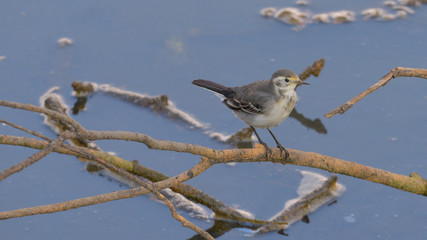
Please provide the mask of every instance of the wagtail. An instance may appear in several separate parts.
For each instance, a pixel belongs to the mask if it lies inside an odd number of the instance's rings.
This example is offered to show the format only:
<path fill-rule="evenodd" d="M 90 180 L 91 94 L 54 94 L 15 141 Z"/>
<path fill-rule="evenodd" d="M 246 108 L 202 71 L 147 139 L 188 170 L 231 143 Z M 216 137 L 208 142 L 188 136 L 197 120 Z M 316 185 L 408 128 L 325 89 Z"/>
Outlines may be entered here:
<path fill-rule="evenodd" d="M 278 126 L 282 121 L 286 119 L 293 109 L 298 98 L 295 89 L 298 85 L 305 84 L 309 84 L 300 80 L 297 74 L 288 69 L 280 69 L 273 74 L 270 80 L 262 80 L 238 87 L 227 87 L 217 83 L 207 80 L 199 79 L 192 82 L 194 84 L 212 91 L 222 99 L 223 104 L 233 111 L 236 116 L 250 126 L 260 142 L 266 149 L 266 157 L 271 154 L 271 150 L 266 143 L 262 141 L 255 128 L 267 129 L 275 141 L 282 154 L 284 151 L 286 159 L 289 157 L 289 153 L 279 142 L 269 128 Z"/>

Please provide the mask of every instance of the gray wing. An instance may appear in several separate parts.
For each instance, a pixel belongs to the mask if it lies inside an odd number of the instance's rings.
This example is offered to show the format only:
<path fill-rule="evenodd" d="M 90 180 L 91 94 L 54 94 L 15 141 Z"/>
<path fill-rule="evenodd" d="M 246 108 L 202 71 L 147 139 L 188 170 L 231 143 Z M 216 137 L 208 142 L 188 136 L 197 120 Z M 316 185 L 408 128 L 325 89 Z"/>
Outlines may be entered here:
<path fill-rule="evenodd" d="M 224 99 L 223 102 L 226 106 L 232 110 L 237 111 L 242 111 L 251 114 L 255 114 L 264 113 L 266 109 L 266 103 L 272 100 L 271 95 L 268 91 L 268 80 L 260 81 L 239 87 L 231 88 L 236 93 L 231 97 Z"/>

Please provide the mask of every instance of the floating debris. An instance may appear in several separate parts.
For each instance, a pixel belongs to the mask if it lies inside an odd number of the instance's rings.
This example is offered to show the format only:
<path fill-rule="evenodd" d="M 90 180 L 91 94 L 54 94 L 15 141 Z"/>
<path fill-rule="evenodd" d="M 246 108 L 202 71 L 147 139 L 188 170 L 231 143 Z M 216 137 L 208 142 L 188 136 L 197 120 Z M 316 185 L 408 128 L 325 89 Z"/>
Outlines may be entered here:
<path fill-rule="evenodd" d="M 283 210 L 278 213 L 270 219 L 271 223 L 266 224 L 255 231 L 254 234 L 286 229 L 294 222 L 304 219 L 308 220 L 307 215 L 308 214 L 314 211 L 323 205 L 340 196 L 345 191 L 345 187 L 342 185 L 337 183 L 337 175 L 332 175 L 331 177 L 327 178 L 319 174 L 307 171 L 301 171 L 303 178 L 297 191 L 300 197 L 287 201 Z M 277 224 L 277 222 L 284 222 L 287 224 Z"/>
<path fill-rule="evenodd" d="M 275 18 L 281 21 L 291 25 L 304 25 L 309 17 L 309 14 L 301 11 L 297 8 L 287 7 L 288 8 L 283 8 L 276 11 L 274 15 Z"/>
<path fill-rule="evenodd" d="M 0 56 L 0 61 L 3 61 L 6 57 L 7 56 Z"/>
<path fill-rule="evenodd" d="M 402 19 L 406 17 L 407 16 L 407 12 L 403 11 L 404 10 L 400 10 L 396 12 L 396 15 L 397 17 Z"/>
<path fill-rule="evenodd" d="M 355 12 L 348 10 L 344 10 L 322 13 L 312 14 L 308 11 L 301 11 L 300 9 L 293 7 L 284 7 L 277 10 L 273 7 L 270 7 L 261 9 L 261 14 L 266 17 L 274 16 L 275 19 L 294 26 L 293 30 L 300 30 L 310 23 L 322 23 L 327 24 L 331 23 L 336 24 L 347 23 L 356 21 L 356 16 Z M 422 4 L 427 2 L 427 0 L 399 0 L 398 2 L 391 0 L 385 0 L 382 5 L 390 7 L 394 10 L 393 13 L 388 13 L 384 8 L 371 8 L 363 10 L 360 14 L 365 20 L 376 19 L 386 21 L 390 21 L 398 18 L 403 19 L 409 14 L 415 14 L 414 10 L 407 6 L 413 6 L 418 7 Z M 303 0 L 297 0 L 296 5 L 304 6 L 307 5 L 307 1 Z"/>
<path fill-rule="evenodd" d="M 71 85 L 74 91 L 73 91 L 72 95 L 75 96 L 86 96 L 91 94 L 94 93 L 96 88 L 97 88 L 97 84 L 95 83 L 86 82 L 78 81 L 74 81 Z"/>
<path fill-rule="evenodd" d="M 354 223 L 356 222 L 356 218 L 354 217 L 355 215 L 353 214 L 348 215 L 350 216 L 345 216 L 344 219 L 347 223 Z"/>
<path fill-rule="evenodd" d="M 63 48 L 69 45 L 73 44 L 73 40 L 69 38 L 65 37 L 58 39 L 57 42 L 59 45 L 59 46 Z"/>
<path fill-rule="evenodd" d="M 394 1 L 392 0 L 391 0 L 387 0 L 383 2 L 383 5 L 388 6 L 394 6 L 398 4 Z"/>
<path fill-rule="evenodd" d="M 404 11 L 409 14 L 414 14 L 415 12 L 414 10 L 406 6 L 394 6 L 393 9 L 396 10 L 400 10 Z"/>
<path fill-rule="evenodd" d="M 272 17 L 276 11 L 276 8 L 272 7 L 267 7 L 262 9 L 261 8 L 260 14 L 267 18 L 268 18 Z"/>
<path fill-rule="evenodd" d="M 402 5 L 409 6 L 413 6 L 417 7 L 421 6 L 422 2 L 422 0 L 398 0 L 398 3 Z"/>
<path fill-rule="evenodd" d="M 327 24 L 331 23 L 331 21 L 328 13 L 321 13 L 319 14 L 313 15 L 312 18 L 314 21 L 321 23 L 325 23 Z"/>
<path fill-rule="evenodd" d="M 103 84 L 98 86 L 96 90 L 99 90 L 112 95 L 133 103 L 142 107 L 146 107 L 150 108 L 153 112 L 160 113 L 165 115 L 169 118 L 179 120 L 187 124 L 191 127 L 199 128 L 203 129 L 207 129 L 207 125 L 203 124 L 187 113 L 177 108 L 173 102 L 169 100 L 167 95 L 156 96 L 154 97 L 130 91 L 120 89 L 112 86 L 108 84 Z"/>
<path fill-rule="evenodd" d="M 207 130 L 209 126 L 200 122 L 189 114 L 176 108 L 173 102 L 169 100 L 167 95 L 156 96 L 154 97 L 134 92 L 124 90 L 105 84 L 98 85 L 97 83 L 76 81 L 72 83 L 73 91 L 72 95 L 77 97 L 77 100 L 73 108 L 73 114 L 77 114 L 79 111 L 84 109 L 88 98 L 86 96 L 95 92 L 100 91 L 116 96 L 143 107 L 147 107 L 157 113 L 161 113 L 172 119 L 180 120 L 190 125 L 191 128 L 199 128 Z M 252 131 L 248 126 L 231 135 L 227 135 L 209 130 L 203 133 L 221 142 L 242 148 L 251 148 L 253 139 L 252 135 Z"/>
<path fill-rule="evenodd" d="M 181 210 L 188 212 L 191 217 L 193 217 L 201 219 L 209 219 L 209 215 L 206 209 L 195 203 L 187 198 L 181 194 L 173 191 L 169 188 L 167 188 L 160 191 L 175 207 Z M 164 203 L 163 201 L 159 200 L 159 202 Z"/>
<path fill-rule="evenodd" d="M 362 11 L 361 13 L 364 17 L 365 21 L 366 20 L 379 17 L 385 15 L 386 11 L 384 9 L 380 8 L 370 8 Z"/>
<path fill-rule="evenodd" d="M 395 20 L 396 19 L 396 15 L 392 14 L 385 14 L 381 16 L 382 20 L 389 21 Z"/>
<path fill-rule="evenodd" d="M 310 3 L 308 1 L 304 0 L 298 0 L 294 3 L 297 5 L 304 6 L 306 6 Z"/>
<path fill-rule="evenodd" d="M 172 38 L 165 41 L 166 46 L 170 49 L 174 51 L 177 54 L 185 54 L 184 47 L 184 43 L 182 41 L 178 40 L 173 37 Z"/>
<path fill-rule="evenodd" d="M 74 81 L 71 85 L 73 89 L 72 95 L 76 97 L 77 99 L 72 109 L 72 111 L 73 115 L 77 115 L 80 111 L 84 110 L 88 99 L 88 96 L 94 93 L 96 88 L 97 88 L 97 84 L 79 81 Z"/>
<path fill-rule="evenodd" d="M 59 91 L 59 87 L 56 86 L 51 88 L 39 98 L 40 107 L 52 110 L 64 114 L 69 115 L 69 106 L 65 102 L 62 96 L 54 92 Z M 58 134 L 67 130 L 73 132 L 74 130 L 69 124 L 65 122 L 60 120 L 54 119 L 44 114 L 40 114 L 44 117 L 44 124 L 51 128 L 55 132 Z M 92 149 L 99 150 L 99 148 L 92 142 L 85 139 L 80 138 L 72 139 L 69 141 L 76 146 L 80 146 L 87 147 Z"/>
<path fill-rule="evenodd" d="M 55 92 L 59 90 L 59 89 L 58 85 L 47 90 L 39 99 L 39 101 L 40 107 L 52 110 L 58 112 L 66 114 L 68 114 L 68 110 L 69 108 L 65 102 L 62 96 L 56 93 Z M 62 132 L 60 131 L 67 128 L 57 121 L 52 119 L 48 116 L 44 114 L 40 114 L 44 117 L 44 124 L 49 126 L 54 132 L 58 134 Z"/>
<path fill-rule="evenodd" d="M 351 22 L 355 21 L 355 13 L 351 11 L 347 10 L 342 10 L 340 11 L 330 12 L 329 15 L 331 17 L 334 24 L 338 24 Z"/>

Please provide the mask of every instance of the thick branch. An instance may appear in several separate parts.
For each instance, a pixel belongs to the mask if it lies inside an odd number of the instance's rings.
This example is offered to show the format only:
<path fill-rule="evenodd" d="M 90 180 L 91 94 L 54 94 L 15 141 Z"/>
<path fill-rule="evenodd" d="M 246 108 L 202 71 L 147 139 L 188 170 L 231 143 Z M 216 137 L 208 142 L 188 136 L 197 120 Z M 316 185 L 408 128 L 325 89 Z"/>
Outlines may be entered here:
<path fill-rule="evenodd" d="M 361 93 L 340 106 L 336 108 L 325 114 L 325 117 L 330 118 L 338 113 L 341 114 L 345 113 L 349 109 L 356 103 L 369 94 L 375 91 L 381 87 L 386 85 L 391 79 L 399 77 L 416 77 L 423 78 L 427 79 L 427 69 L 406 68 L 402 67 L 398 67 L 393 69 L 376 83 Z"/>
<path fill-rule="evenodd" d="M 220 163 L 239 162 L 272 162 L 286 164 L 291 164 L 322 169 L 331 172 L 350 176 L 382 184 L 406 191 L 427 196 L 427 180 L 401 175 L 383 170 L 323 155 L 317 153 L 300 151 L 292 149 L 288 149 L 290 156 L 286 161 L 281 155 L 278 149 L 272 147 L 272 154 L 269 159 L 265 159 L 265 151 L 262 147 L 258 147 L 251 149 L 240 149 L 216 150 L 197 145 L 177 142 L 158 140 L 154 139 L 147 135 L 138 133 L 118 131 L 112 132 L 88 131 L 85 137 L 93 140 L 98 139 L 117 139 L 140 142 L 146 144 L 149 148 L 154 149 L 181 152 L 185 152 L 206 157 L 212 160 L 216 164 Z M 0 143 L 24 146 L 41 149 L 48 143 L 45 142 L 26 138 L 0 135 Z M 125 160 L 104 154 L 98 151 L 88 150 L 92 153 L 108 161 L 115 161 L 121 167 L 127 169 L 132 169 L 133 163 Z M 64 148 L 58 147 L 55 151 L 72 155 L 77 154 Z"/>

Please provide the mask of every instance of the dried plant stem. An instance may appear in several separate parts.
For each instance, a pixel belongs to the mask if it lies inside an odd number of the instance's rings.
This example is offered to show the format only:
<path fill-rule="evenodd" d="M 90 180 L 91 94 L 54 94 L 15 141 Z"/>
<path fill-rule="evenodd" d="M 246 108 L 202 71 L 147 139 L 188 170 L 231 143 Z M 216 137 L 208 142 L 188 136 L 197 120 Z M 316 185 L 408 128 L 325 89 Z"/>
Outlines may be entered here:
<path fill-rule="evenodd" d="M 16 164 L 9 168 L 0 172 L 0 181 L 1 181 L 13 174 L 20 171 L 29 166 L 33 164 L 53 151 L 66 140 L 63 135 L 60 135 L 57 139 L 49 143 L 40 151 L 32 155 L 23 161 L 17 164 Z"/>
<path fill-rule="evenodd" d="M 404 67 L 396 67 L 389 72 L 376 83 L 367 89 L 340 106 L 336 108 L 325 114 L 325 117 L 330 118 L 335 115 L 339 113 L 339 114 L 343 114 L 349 109 L 356 103 L 369 94 L 375 91 L 381 87 L 386 85 L 391 79 L 399 77 L 417 77 L 427 79 L 427 69 L 406 68 Z"/>
<path fill-rule="evenodd" d="M 40 138 L 46 141 L 51 141 L 53 140 L 35 131 L 30 130 L 13 123 L 11 123 L 2 119 L 0 119 L 0 122 L 8 125 L 12 127 L 25 132 Z"/>

